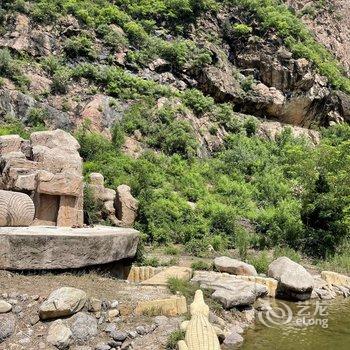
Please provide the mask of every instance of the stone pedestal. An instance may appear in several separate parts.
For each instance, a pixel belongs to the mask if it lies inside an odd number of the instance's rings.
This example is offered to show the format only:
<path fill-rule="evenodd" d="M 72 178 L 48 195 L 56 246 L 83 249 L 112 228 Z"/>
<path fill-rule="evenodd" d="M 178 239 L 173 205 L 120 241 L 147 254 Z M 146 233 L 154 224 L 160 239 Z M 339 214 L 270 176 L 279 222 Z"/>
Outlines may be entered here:
<path fill-rule="evenodd" d="M 99 226 L 92 228 L 78 228 L 40 227 L 31 226 L 33 227 L 8 227 L 0 228 L 0 269 L 17 270 L 41 270 L 78 268 L 109 263 L 134 257 L 136 253 L 139 240 L 139 234 L 136 230 L 124 228 L 118 228 L 103 226 Z"/>

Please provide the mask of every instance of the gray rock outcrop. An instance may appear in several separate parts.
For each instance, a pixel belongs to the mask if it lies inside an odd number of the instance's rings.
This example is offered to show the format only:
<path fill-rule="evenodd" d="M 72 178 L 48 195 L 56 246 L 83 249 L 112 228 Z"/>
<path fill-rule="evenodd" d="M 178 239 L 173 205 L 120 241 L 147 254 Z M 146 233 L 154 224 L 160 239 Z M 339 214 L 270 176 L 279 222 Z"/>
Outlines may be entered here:
<path fill-rule="evenodd" d="M 208 289 L 213 291 L 212 298 L 222 304 L 224 308 L 229 309 L 236 306 L 250 305 L 254 303 L 257 298 L 263 296 L 267 295 L 267 290 L 266 286 L 243 280 L 236 278 L 235 276 L 224 273 L 200 271 L 196 271 L 191 281 L 199 284 L 201 288 Z"/>
<path fill-rule="evenodd" d="M 219 272 L 225 272 L 230 274 L 239 275 L 256 276 L 257 272 L 254 266 L 251 265 L 236 259 L 234 259 L 224 256 L 220 257 L 218 257 L 214 259 L 214 264 L 216 268 Z"/>
<path fill-rule="evenodd" d="M 268 276 L 274 278 L 278 281 L 277 294 L 278 297 L 291 299 L 298 300 L 306 300 L 310 299 L 312 291 L 314 286 L 314 282 L 313 278 L 309 272 L 305 268 L 299 264 L 294 262 L 286 257 L 280 257 L 272 262 L 269 266 L 268 272 Z"/>

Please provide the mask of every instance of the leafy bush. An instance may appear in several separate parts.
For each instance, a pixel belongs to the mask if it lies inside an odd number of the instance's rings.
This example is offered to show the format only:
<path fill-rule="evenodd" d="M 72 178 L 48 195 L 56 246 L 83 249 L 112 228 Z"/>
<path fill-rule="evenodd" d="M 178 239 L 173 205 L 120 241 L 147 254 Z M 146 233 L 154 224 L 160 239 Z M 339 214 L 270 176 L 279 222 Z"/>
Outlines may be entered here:
<path fill-rule="evenodd" d="M 198 90 L 194 89 L 190 89 L 186 90 L 183 96 L 183 100 L 185 105 L 191 108 L 198 114 L 202 114 L 208 111 L 213 107 L 214 103 L 214 101 L 212 97 L 207 97 L 203 95 L 203 93 Z"/>
<path fill-rule="evenodd" d="M 168 255 L 179 255 L 180 253 L 180 251 L 176 246 L 172 245 L 167 245 L 164 249 L 164 253 Z"/>
<path fill-rule="evenodd" d="M 203 257 L 207 255 L 209 250 L 209 243 L 207 239 L 201 238 L 203 239 L 192 239 L 188 241 L 185 245 L 185 250 L 192 255 L 198 257 Z"/>
<path fill-rule="evenodd" d="M 68 56 L 73 58 L 81 56 L 90 58 L 94 58 L 96 55 L 96 53 L 93 45 L 93 41 L 88 36 L 84 35 L 79 35 L 68 38 L 65 42 L 64 45 L 64 49 L 66 53 Z"/>
<path fill-rule="evenodd" d="M 260 251 L 262 252 L 255 253 L 254 256 L 250 256 L 247 260 L 249 264 L 253 265 L 258 273 L 267 273 L 269 264 L 273 261 L 269 258 L 268 252 L 264 251 Z"/>
<path fill-rule="evenodd" d="M 235 34 L 242 37 L 251 34 L 253 30 L 251 26 L 241 23 L 237 23 L 233 25 L 232 24 L 232 29 Z"/>
<path fill-rule="evenodd" d="M 185 338 L 185 332 L 180 330 L 174 330 L 169 336 L 167 341 L 166 348 L 168 350 L 173 350 L 177 349 L 177 345 L 180 340 L 184 340 Z"/>
<path fill-rule="evenodd" d="M 197 260 L 191 264 L 191 268 L 194 270 L 198 270 L 207 271 L 212 270 L 213 266 L 209 264 L 202 260 Z"/>

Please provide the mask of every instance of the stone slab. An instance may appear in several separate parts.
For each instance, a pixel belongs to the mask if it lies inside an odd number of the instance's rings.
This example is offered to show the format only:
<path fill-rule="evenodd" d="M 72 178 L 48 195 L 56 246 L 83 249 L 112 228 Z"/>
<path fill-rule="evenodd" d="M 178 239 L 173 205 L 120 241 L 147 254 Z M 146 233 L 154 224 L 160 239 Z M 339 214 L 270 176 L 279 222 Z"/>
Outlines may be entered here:
<path fill-rule="evenodd" d="M 329 271 L 322 271 L 321 275 L 322 279 L 326 281 L 328 284 L 342 286 L 350 287 L 350 277 L 345 275 L 340 274 L 335 272 Z"/>
<path fill-rule="evenodd" d="M 77 268 L 108 263 L 135 256 L 139 239 L 139 232 L 133 229 L 98 226 L 91 228 L 62 228 L 51 226 L 46 227 L 42 226 L 33 226 L 31 227 L 8 227 L 0 228 L 0 269 L 17 270 L 39 270 L 62 269 Z"/>
<path fill-rule="evenodd" d="M 167 286 L 168 284 L 168 279 L 171 278 L 176 278 L 181 279 L 185 281 L 189 281 L 192 277 L 192 269 L 187 267 L 172 266 L 156 274 L 152 277 L 149 279 L 145 280 L 141 283 L 142 285 L 155 286 Z"/>
<path fill-rule="evenodd" d="M 187 313 L 187 307 L 186 298 L 182 296 L 175 296 L 175 297 L 164 299 L 149 300 L 145 301 L 140 301 L 137 305 L 135 312 L 136 315 L 141 315 L 143 314 L 151 316 L 159 315 L 172 316 L 181 315 Z"/>

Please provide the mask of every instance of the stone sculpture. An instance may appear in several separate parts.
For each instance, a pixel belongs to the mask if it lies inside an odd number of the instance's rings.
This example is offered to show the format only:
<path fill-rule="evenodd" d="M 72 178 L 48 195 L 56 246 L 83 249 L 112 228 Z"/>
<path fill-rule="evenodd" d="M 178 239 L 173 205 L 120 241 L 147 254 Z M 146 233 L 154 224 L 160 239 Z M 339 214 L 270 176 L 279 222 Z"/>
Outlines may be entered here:
<path fill-rule="evenodd" d="M 60 129 L 52 131 L 35 132 L 30 135 L 30 140 L 24 140 L 19 135 L 0 136 L 0 190 L 24 192 L 32 197 L 35 207 L 35 214 L 34 225 L 73 227 L 83 226 L 83 191 L 82 160 L 78 152 L 80 145 L 74 137 Z"/>
<path fill-rule="evenodd" d="M 34 204 L 30 197 L 23 193 L 13 192 L 0 190 L 0 227 L 4 227 L 7 226 L 12 227 L 23 226 L 27 226 L 31 225 L 34 219 L 35 209 Z"/>
<path fill-rule="evenodd" d="M 209 315 L 209 307 L 205 304 L 202 290 L 197 290 L 195 294 L 194 300 L 190 307 L 190 313 L 192 317 L 190 321 L 186 321 L 182 323 L 181 328 L 187 331 L 186 332 L 185 341 L 179 341 L 178 346 L 179 350 L 220 350 L 220 344 L 216 332 L 214 328 L 210 323 L 208 319 Z"/>

